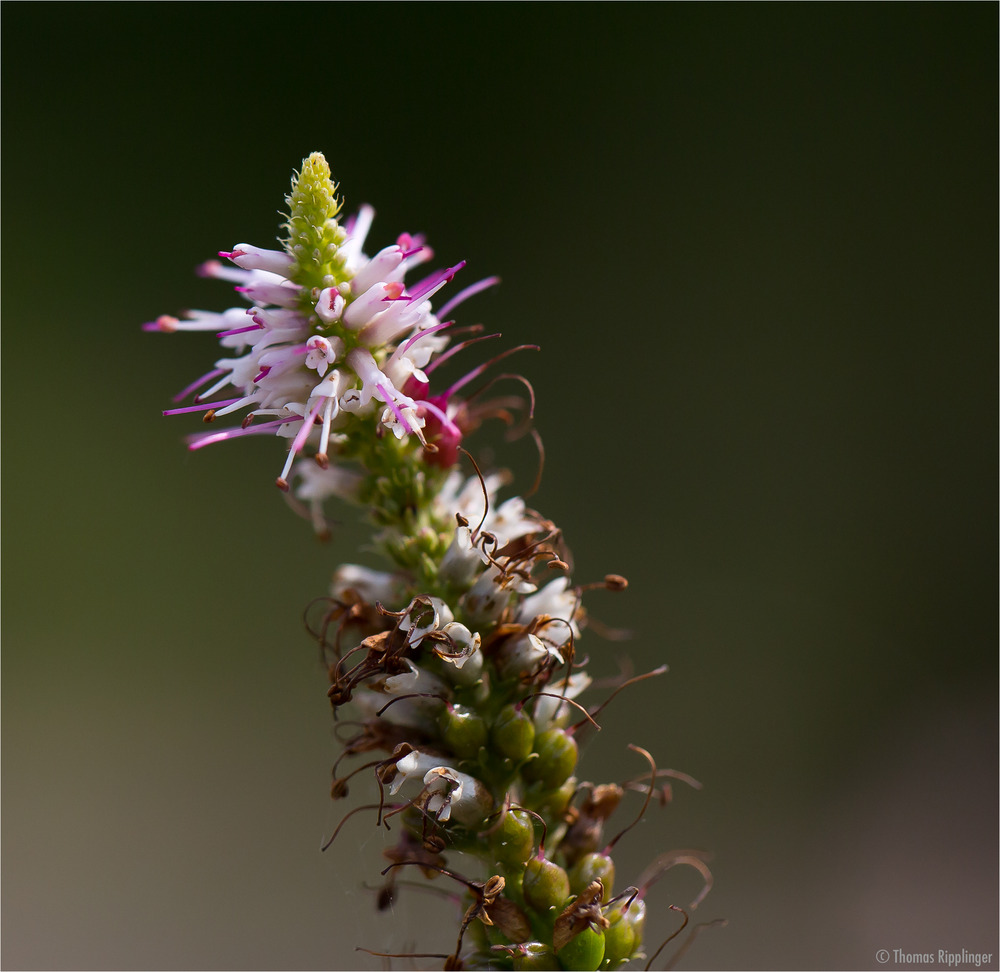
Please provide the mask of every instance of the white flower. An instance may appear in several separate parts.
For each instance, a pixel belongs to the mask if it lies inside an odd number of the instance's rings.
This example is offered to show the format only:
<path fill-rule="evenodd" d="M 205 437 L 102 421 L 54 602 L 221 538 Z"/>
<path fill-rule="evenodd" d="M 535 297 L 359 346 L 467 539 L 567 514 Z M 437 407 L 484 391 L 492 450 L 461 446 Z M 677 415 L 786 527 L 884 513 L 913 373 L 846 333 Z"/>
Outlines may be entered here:
<path fill-rule="evenodd" d="M 239 244 L 229 253 L 220 253 L 219 255 L 229 259 L 238 266 L 245 269 L 267 271 L 287 277 L 292 266 L 293 260 L 286 252 L 262 249 L 248 244 Z"/>
<path fill-rule="evenodd" d="M 579 593 L 570 587 L 567 577 L 559 577 L 548 584 L 536 593 L 527 597 L 520 603 L 517 613 L 518 620 L 526 624 L 543 614 L 551 619 L 536 628 L 536 632 L 541 632 L 546 642 L 555 646 L 561 646 L 567 643 L 571 637 L 578 638 L 580 633 L 574 617 L 579 606 Z"/>
<path fill-rule="evenodd" d="M 462 597 L 461 604 L 471 620 L 481 625 L 491 625 L 497 621 L 510 600 L 511 591 L 504 586 L 505 575 L 496 567 L 490 565 L 481 574 L 472 586 Z"/>
<path fill-rule="evenodd" d="M 395 763 L 396 774 L 388 792 L 394 796 L 408 780 L 418 780 L 422 782 L 425 775 L 437 768 L 451 768 L 451 763 L 439 756 L 428 754 L 414 748 L 402 758 Z"/>
<path fill-rule="evenodd" d="M 456 770 L 448 759 L 418 750 L 413 749 L 395 762 L 395 774 L 389 787 L 389 795 L 396 795 L 404 785 L 418 780 L 424 785 L 420 795 L 414 799 L 415 803 L 419 801 L 425 810 L 443 823 L 453 819 L 467 826 L 478 825 L 492 808 L 493 801 L 483 784 L 469 775 Z"/>
<path fill-rule="evenodd" d="M 441 631 L 448 641 L 434 641 L 433 652 L 445 663 L 444 673 L 453 682 L 459 685 L 471 685 L 478 681 L 481 676 L 483 668 L 483 656 L 481 650 L 481 635 L 477 632 L 472 632 L 463 624 L 452 621 L 442 626 Z"/>
<path fill-rule="evenodd" d="M 395 597 L 401 581 L 396 575 L 352 564 L 343 564 L 335 570 L 331 586 L 332 596 L 338 600 L 343 600 L 347 592 L 351 591 L 355 596 L 368 603 L 390 603 Z"/>
<path fill-rule="evenodd" d="M 332 340 L 318 335 L 312 335 L 305 344 L 308 350 L 305 361 L 305 367 L 315 369 L 321 377 L 325 375 L 329 367 L 336 362 L 344 350 L 345 346 L 343 340 L 335 336 Z"/>
<path fill-rule="evenodd" d="M 483 784 L 474 777 L 442 765 L 430 769 L 424 777 L 426 798 L 425 809 L 443 823 L 451 819 L 469 827 L 476 827 L 492 809 L 493 801 Z"/>
<path fill-rule="evenodd" d="M 513 497 L 498 506 L 495 496 L 506 480 L 502 474 L 487 475 L 481 483 L 478 477 L 470 477 L 463 482 L 461 475 L 453 471 L 435 500 L 435 512 L 444 521 L 454 521 L 457 514 L 467 525 L 459 523 L 452 541 L 441 562 L 441 575 L 457 584 L 471 584 L 484 565 L 494 564 L 494 554 L 512 541 L 540 529 L 538 518 L 530 513 L 520 497 Z M 533 591 L 535 586 L 529 584 L 526 590 Z"/>
<path fill-rule="evenodd" d="M 453 621 L 444 625 L 440 631 L 453 643 L 457 651 L 445 651 L 435 647 L 435 652 L 438 656 L 458 669 L 462 669 L 480 648 L 481 638 L 478 632 L 473 633 L 466 625 Z"/>
<path fill-rule="evenodd" d="M 299 479 L 295 496 L 309 504 L 311 518 L 317 533 L 323 534 L 327 532 L 322 510 L 323 502 L 333 495 L 349 500 L 356 500 L 359 487 L 363 478 L 359 472 L 342 466 L 329 466 L 325 469 L 312 461 L 301 461 L 293 466 L 293 475 Z"/>
<path fill-rule="evenodd" d="M 557 647 L 547 644 L 535 634 L 526 633 L 509 639 L 502 646 L 497 657 L 497 667 L 501 677 L 505 679 L 517 677 L 532 677 L 548 667 L 557 667 L 565 664 L 565 659 Z"/>
<path fill-rule="evenodd" d="M 443 696 L 446 692 L 446 686 L 437 676 L 417 666 L 408 659 L 404 659 L 407 671 L 394 675 L 386 676 L 382 681 L 383 691 L 386 695 L 395 696 L 418 694 L 429 696 Z M 437 703 L 434 699 L 429 699 L 430 704 L 436 707 Z"/>
<path fill-rule="evenodd" d="M 405 613 L 398 623 L 400 630 L 406 632 L 408 645 L 417 648 L 427 634 L 441 628 L 454 620 L 454 615 L 446 603 L 441 598 L 420 596 L 414 599 L 407 608 Z"/>
<path fill-rule="evenodd" d="M 410 726 L 418 728 L 425 732 L 435 733 L 437 729 L 437 714 L 449 691 L 445 682 L 435 675 L 417 666 L 408 659 L 404 659 L 407 671 L 395 675 L 385 676 L 356 690 L 352 696 L 365 718 L 371 718 L 384 708 L 380 717 L 395 725 Z"/>

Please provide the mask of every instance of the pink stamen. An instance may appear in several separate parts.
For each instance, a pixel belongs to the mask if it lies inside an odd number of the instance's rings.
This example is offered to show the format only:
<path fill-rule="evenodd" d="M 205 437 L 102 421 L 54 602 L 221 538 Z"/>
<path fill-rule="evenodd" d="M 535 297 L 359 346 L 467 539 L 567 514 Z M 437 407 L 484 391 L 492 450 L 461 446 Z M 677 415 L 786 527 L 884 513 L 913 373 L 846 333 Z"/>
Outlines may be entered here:
<path fill-rule="evenodd" d="M 184 399 L 189 394 L 210 380 L 221 376 L 228 373 L 222 369 L 213 369 L 200 377 L 193 382 L 172 398 L 173 402 L 178 402 Z"/>
<path fill-rule="evenodd" d="M 231 403 L 220 408 L 215 412 L 214 417 L 217 418 L 228 415 L 240 409 L 257 404 L 257 400 L 251 395 L 236 400 Z M 251 424 L 247 421 L 246 425 Z"/>
<path fill-rule="evenodd" d="M 422 370 L 429 376 L 435 369 L 454 355 L 471 345 L 478 342 L 500 337 L 502 336 L 500 332 L 488 335 L 484 335 L 469 339 L 454 346 L 443 353 Z"/>
<path fill-rule="evenodd" d="M 454 320 L 450 320 L 433 326 L 420 331 L 405 341 L 403 345 L 393 354 L 392 358 L 394 359 L 403 354 L 419 340 L 454 324 Z"/>
<path fill-rule="evenodd" d="M 245 435 L 260 434 L 287 423 L 293 418 L 289 417 L 262 424 L 255 424 L 246 428 L 234 428 L 189 439 L 188 449 L 193 451 L 214 443 Z"/>
<path fill-rule="evenodd" d="M 268 375 L 271 370 L 271 366 L 266 366 L 261 369 L 261 371 L 254 377 L 253 382 L 255 384 L 259 382 Z"/>
<path fill-rule="evenodd" d="M 419 300 L 440 284 L 451 280 L 467 264 L 464 260 L 452 267 L 443 269 L 432 274 L 422 280 L 410 291 L 409 296 L 412 301 Z"/>
<path fill-rule="evenodd" d="M 461 431 L 457 425 L 451 420 L 441 408 L 429 401 L 424 400 L 417 404 L 420 408 L 429 410 L 439 419 L 443 426 L 451 434 L 461 439 Z"/>
<path fill-rule="evenodd" d="M 474 369 L 460 379 L 437 398 L 447 400 L 450 396 L 483 373 L 487 369 L 501 360 L 521 350 L 540 350 L 537 345 L 521 345 L 506 351 Z"/>
<path fill-rule="evenodd" d="M 197 404 L 208 399 L 213 395 L 222 390 L 226 385 L 231 383 L 232 374 L 231 371 L 222 371 L 223 377 L 206 391 L 198 394 L 193 397 L 193 403 Z"/>
<path fill-rule="evenodd" d="M 221 408 L 235 403 L 243 399 L 238 398 L 233 399 L 201 404 L 166 410 L 161 413 L 165 416 L 175 415 L 179 414 L 202 411 L 207 411 L 211 409 Z"/>
<path fill-rule="evenodd" d="M 448 312 L 473 295 L 500 283 L 500 278 L 496 276 L 484 278 L 484 279 L 465 288 L 453 297 L 437 312 L 439 316 L 446 316 Z"/>
<path fill-rule="evenodd" d="M 258 322 L 244 327 L 218 332 L 219 337 L 231 336 L 256 330 L 264 329 L 264 325 Z"/>
<path fill-rule="evenodd" d="M 320 410 L 326 402 L 326 398 L 320 397 L 312 408 L 303 419 L 301 426 L 293 441 L 291 449 L 291 453 L 296 455 L 300 453 L 314 424 L 316 418 Z"/>

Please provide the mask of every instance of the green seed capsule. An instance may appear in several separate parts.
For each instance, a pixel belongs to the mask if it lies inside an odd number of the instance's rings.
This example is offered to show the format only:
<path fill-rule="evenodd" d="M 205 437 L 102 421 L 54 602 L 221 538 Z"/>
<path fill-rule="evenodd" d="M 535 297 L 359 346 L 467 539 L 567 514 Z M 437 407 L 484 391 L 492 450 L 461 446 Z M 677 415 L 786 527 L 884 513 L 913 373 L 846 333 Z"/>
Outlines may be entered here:
<path fill-rule="evenodd" d="M 557 727 L 542 732 L 536 739 L 534 748 L 539 757 L 524 764 L 522 772 L 527 779 L 542 782 L 547 788 L 556 789 L 562 786 L 574 771 L 578 757 L 578 747 L 572 736 Z"/>
<path fill-rule="evenodd" d="M 589 925 L 585 929 L 575 936 L 557 953 L 563 969 L 579 972 L 595 972 L 601 967 L 605 952 L 605 934 Z"/>
<path fill-rule="evenodd" d="M 560 963 L 553 951 L 541 943 L 534 942 L 521 946 L 522 951 L 515 952 L 513 959 L 513 969 L 517 972 L 524 970 L 538 970 L 538 972 L 558 972 L 564 968 Z"/>
<path fill-rule="evenodd" d="M 476 713 L 460 705 L 453 705 L 445 709 L 438 722 L 443 741 L 454 754 L 460 758 L 474 758 L 486 741 L 487 729 L 484 720 Z"/>
<path fill-rule="evenodd" d="M 631 959 L 636 950 L 641 946 L 643 929 L 645 918 L 645 906 L 641 899 L 635 898 L 624 911 L 620 903 L 607 914 L 610 925 L 605 931 L 605 962 L 608 969 L 614 969 Z"/>
<path fill-rule="evenodd" d="M 551 910 L 561 908 L 570 893 L 570 882 L 565 870 L 546 858 L 531 857 L 526 866 L 522 886 L 525 901 L 533 910 L 547 915 Z"/>
<path fill-rule="evenodd" d="M 515 762 L 523 761 L 532 751 L 535 737 L 535 727 L 530 717 L 515 705 L 509 704 L 502 709 L 493 725 L 491 735 L 493 746 L 499 753 Z"/>
<path fill-rule="evenodd" d="M 534 847 L 534 831 L 530 815 L 523 811 L 509 810 L 498 828 L 491 834 L 490 845 L 498 864 L 510 868 L 516 868 L 525 863 L 532 855 Z"/>
<path fill-rule="evenodd" d="M 570 883 L 571 893 L 580 894 L 594 881 L 599 879 L 605 888 L 601 901 L 606 902 L 611 896 L 615 875 L 615 868 L 613 860 L 609 857 L 601 853 L 594 852 L 583 855 L 570 870 Z"/>

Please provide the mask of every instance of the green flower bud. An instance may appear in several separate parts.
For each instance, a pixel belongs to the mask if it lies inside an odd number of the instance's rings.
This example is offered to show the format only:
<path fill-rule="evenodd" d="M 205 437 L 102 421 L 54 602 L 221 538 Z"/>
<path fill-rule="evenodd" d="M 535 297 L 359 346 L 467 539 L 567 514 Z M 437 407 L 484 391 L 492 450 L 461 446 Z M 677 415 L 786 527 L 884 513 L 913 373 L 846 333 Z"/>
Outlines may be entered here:
<path fill-rule="evenodd" d="M 536 942 L 521 945 L 519 950 L 513 954 L 513 969 L 517 972 L 521 970 L 539 970 L 539 972 L 546 972 L 546 970 L 562 970 L 563 968 L 553 951 L 543 944 Z"/>
<path fill-rule="evenodd" d="M 570 870 L 570 883 L 571 893 L 580 894 L 595 880 L 600 880 L 604 887 L 602 901 L 606 902 L 610 898 L 615 876 L 615 868 L 613 860 L 608 856 L 601 853 L 593 852 L 582 856 Z"/>
<path fill-rule="evenodd" d="M 641 945 L 645 916 L 645 905 L 641 899 L 635 897 L 626 910 L 621 903 L 615 906 L 607 915 L 610 925 L 605 931 L 605 964 L 608 969 L 614 969 L 630 959 Z"/>
<path fill-rule="evenodd" d="M 576 779 L 570 778 L 558 789 L 547 793 L 544 798 L 534 806 L 540 813 L 550 818 L 559 818 L 563 817 L 577 789 Z"/>
<path fill-rule="evenodd" d="M 491 848 L 498 864 L 511 868 L 520 867 L 531 857 L 534 847 L 534 831 L 530 815 L 523 811 L 509 810 L 499 826 L 491 835 L 490 840 Z"/>
<path fill-rule="evenodd" d="M 525 900 L 533 909 L 543 914 L 562 907 L 570 893 L 570 882 L 565 870 L 546 858 L 533 857 L 527 863 L 523 877 L 522 888 Z"/>
<path fill-rule="evenodd" d="M 452 705 L 445 708 L 439 720 L 439 724 L 442 740 L 455 755 L 463 759 L 476 757 L 481 747 L 486 743 L 487 729 L 484 720 L 475 712 L 460 705 Z"/>
<path fill-rule="evenodd" d="M 556 789 L 562 786 L 574 771 L 578 757 L 578 748 L 574 738 L 562 730 L 555 727 L 540 734 L 536 739 L 534 748 L 539 757 L 524 764 L 522 771 L 526 779 L 543 782 L 547 788 Z"/>
<path fill-rule="evenodd" d="M 521 762 L 532 752 L 535 736 L 535 728 L 532 720 L 520 707 L 510 704 L 502 709 L 492 727 L 491 738 L 494 749 L 514 762 Z"/>
<path fill-rule="evenodd" d="M 589 925 L 582 931 L 573 937 L 558 953 L 558 957 L 562 965 L 563 969 L 581 972 L 594 972 L 601 968 L 605 952 L 605 934 Z"/>

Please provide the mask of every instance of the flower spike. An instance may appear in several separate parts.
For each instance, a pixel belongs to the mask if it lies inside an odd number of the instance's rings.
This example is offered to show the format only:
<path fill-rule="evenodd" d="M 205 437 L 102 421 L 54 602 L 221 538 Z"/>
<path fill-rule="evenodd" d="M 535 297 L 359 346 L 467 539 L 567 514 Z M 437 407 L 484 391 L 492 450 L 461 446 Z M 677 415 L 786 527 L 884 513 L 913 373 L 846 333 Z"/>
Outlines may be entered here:
<path fill-rule="evenodd" d="M 619 573 L 582 586 L 571 581 L 573 559 L 560 529 L 517 495 L 502 495 L 512 476 L 479 462 L 464 441 L 488 419 L 500 419 L 506 441 L 530 431 L 539 447 L 539 477 L 545 453 L 532 427 L 536 389 L 527 378 L 493 368 L 516 352 L 539 347 L 525 343 L 468 361 L 499 334 L 459 320 L 467 301 L 500 281 L 493 276 L 469 283 L 450 297 L 441 294 L 465 268 L 464 260 L 412 274 L 435 257 L 422 235 L 403 233 L 380 249 L 367 247 L 376 214 L 369 205 L 342 219 L 343 202 L 324 156 L 313 152 L 292 179 L 283 238 L 277 250 L 241 242 L 201 265 L 199 274 L 233 285 L 235 307 L 160 316 L 141 326 L 151 333 L 209 332 L 223 349 L 213 364 L 179 393 L 163 415 L 197 417 L 213 427 L 187 438 L 190 450 L 253 435 L 285 440 L 276 483 L 321 536 L 329 534 L 324 505 L 334 498 L 366 509 L 374 531 L 370 549 L 385 559 L 381 569 L 346 564 L 336 569 L 327 595 L 312 600 L 305 623 L 326 674 L 339 752 L 333 760 L 330 799 L 343 802 L 364 785 L 373 800 L 347 810 L 320 849 L 329 850 L 349 820 L 364 812 L 375 827 L 393 832 L 376 907 L 396 907 L 407 880 L 396 880 L 403 867 L 455 882 L 443 896 L 459 904 L 451 951 L 369 954 L 438 960 L 445 969 L 617 969 L 642 956 L 647 891 L 678 864 L 697 869 L 705 884 L 689 908 L 698 906 L 713 882 L 702 853 L 685 849 L 658 855 L 635 881 L 616 893 L 613 850 L 654 805 L 670 804 L 669 777 L 701 786 L 685 774 L 659 768 L 650 751 L 628 744 L 650 767 L 637 779 L 595 785 L 577 777 L 581 746 L 617 692 L 666 672 L 666 666 L 621 680 L 604 703 L 581 702 L 593 684 L 577 646 L 590 622 L 582 601 L 594 588 L 622 592 L 628 584 Z M 607 841 L 604 826 L 633 791 L 642 794 L 641 809 Z M 448 380 L 439 369 L 460 354 L 466 365 Z"/>

